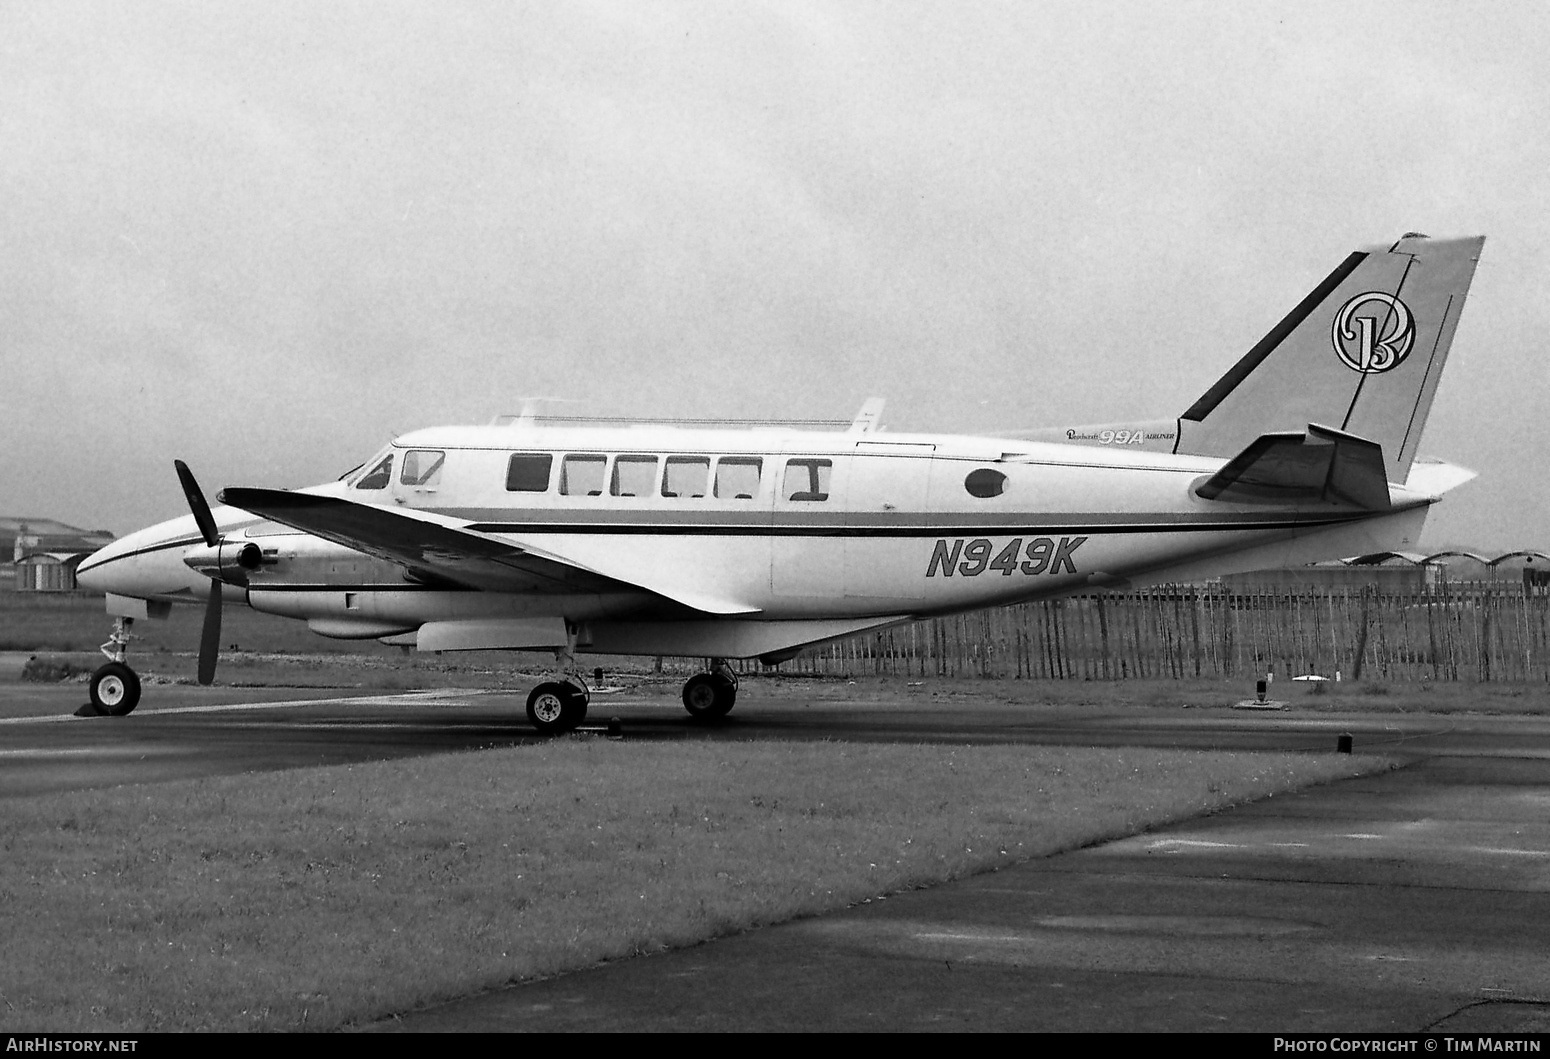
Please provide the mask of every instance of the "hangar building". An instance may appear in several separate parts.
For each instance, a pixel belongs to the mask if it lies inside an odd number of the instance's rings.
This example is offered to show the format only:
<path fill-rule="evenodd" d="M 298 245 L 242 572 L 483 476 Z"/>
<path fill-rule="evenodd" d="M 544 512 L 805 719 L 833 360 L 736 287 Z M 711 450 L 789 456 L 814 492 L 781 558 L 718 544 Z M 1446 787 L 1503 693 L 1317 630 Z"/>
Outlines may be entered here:
<path fill-rule="evenodd" d="M 0 556 L 10 553 L 10 562 L 0 561 L 0 591 L 37 592 L 65 592 L 77 590 L 75 570 L 81 559 L 114 540 L 114 535 L 104 530 L 85 530 L 46 518 L 0 516 Z"/>

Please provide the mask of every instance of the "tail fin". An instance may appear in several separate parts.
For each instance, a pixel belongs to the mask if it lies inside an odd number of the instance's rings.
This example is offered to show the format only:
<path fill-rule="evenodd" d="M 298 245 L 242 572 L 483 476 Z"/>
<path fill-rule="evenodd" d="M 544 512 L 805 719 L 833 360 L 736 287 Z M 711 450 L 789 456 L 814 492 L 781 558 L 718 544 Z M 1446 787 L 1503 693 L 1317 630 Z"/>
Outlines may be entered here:
<path fill-rule="evenodd" d="M 1412 463 L 1484 240 L 1481 236 L 1436 241 L 1410 233 L 1387 249 L 1379 247 L 1353 253 L 1180 418 L 1175 452 L 1232 457 L 1269 431 L 1303 431 L 1312 422 L 1380 444 L 1388 480 L 1404 482 Z"/>

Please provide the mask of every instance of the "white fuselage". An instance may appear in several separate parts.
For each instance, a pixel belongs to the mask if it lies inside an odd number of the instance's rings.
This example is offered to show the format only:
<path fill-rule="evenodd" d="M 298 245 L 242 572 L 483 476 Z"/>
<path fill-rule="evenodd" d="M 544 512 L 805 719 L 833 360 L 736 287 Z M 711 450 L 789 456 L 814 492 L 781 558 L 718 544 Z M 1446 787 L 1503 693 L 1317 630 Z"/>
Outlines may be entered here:
<path fill-rule="evenodd" d="M 1192 485 L 1223 466 L 1223 459 L 991 438 L 766 429 L 558 426 L 522 421 L 510 426 L 432 428 L 402 436 L 343 481 L 304 490 L 415 515 L 565 561 L 618 587 L 586 593 L 486 591 L 415 576 L 401 565 L 225 506 L 213 512 L 224 537 L 259 545 L 264 565 L 246 575 L 246 593 L 229 593 L 256 609 L 306 620 L 325 636 L 392 638 L 427 649 L 548 647 L 568 626 L 582 648 L 611 653 L 765 655 L 909 618 L 1094 590 L 1404 547 L 1416 539 L 1430 497 L 1391 487 L 1393 509 L 1384 513 L 1223 503 L 1196 497 Z M 80 583 L 118 596 L 155 600 L 206 596 L 210 578 L 184 565 L 183 554 L 203 543 L 191 515 L 129 535 L 81 564 Z M 697 612 L 695 600 L 718 601 Z"/>

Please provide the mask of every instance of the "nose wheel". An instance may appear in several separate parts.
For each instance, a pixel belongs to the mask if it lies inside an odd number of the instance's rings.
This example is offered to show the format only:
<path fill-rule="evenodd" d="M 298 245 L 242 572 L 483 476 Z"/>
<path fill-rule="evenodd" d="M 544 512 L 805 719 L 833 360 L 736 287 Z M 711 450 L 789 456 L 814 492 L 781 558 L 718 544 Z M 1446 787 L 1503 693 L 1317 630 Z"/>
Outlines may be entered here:
<path fill-rule="evenodd" d="M 139 679 L 132 669 L 121 662 L 110 662 L 98 668 L 93 674 L 90 683 L 90 701 L 99 714 L 110 716 L 124 716 L 132 712 L 138 703 L 141 691 Z"/>
<path fill-rule="evenodd" d="M 139 701 L 141 690 L 139 678 L 125 662 L 128 644 L 132 638 L 130 629 L 133 619 L 119 616 L 115 621 L 115 625 L 108 641 L 101 645 L 100 650 L 109 661 L 94 672 L 90 680 L 89 693 L 92 706 L 100 715 L 124 716 L 133 711 Z"/>

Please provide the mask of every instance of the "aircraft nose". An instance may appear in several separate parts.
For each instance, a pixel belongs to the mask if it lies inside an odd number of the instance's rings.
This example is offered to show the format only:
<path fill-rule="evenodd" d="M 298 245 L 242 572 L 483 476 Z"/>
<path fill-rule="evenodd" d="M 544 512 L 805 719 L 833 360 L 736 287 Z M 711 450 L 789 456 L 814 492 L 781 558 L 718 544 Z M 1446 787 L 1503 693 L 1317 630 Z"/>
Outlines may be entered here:
<path fill-rule="evenodd" d="M 96 592 L 111 592 L 123 595 L 122 585 L 132 560 L 131 552 L 125 546 L 125 540 L 117 540 L 98 550 L 81 561 L 76 570 L 76 581 L 80 587 Z"/>
<path fill-rule="evenodd" d="M 104 548 L 97 551 L 82 561 L 77 568 L 76 579 L 78 587 L 95 592 L 110 592 L 109 577 L 103 565 L 108 561 L 103 553 L 108 549 Z"/>
<path fill-rule="evenodd" d="M 182 555 L 189 545 L 199 542 L 198 532 L 190 516 L 133 533 L 102 548 L 82 561 L 76 571 L 77 585 L 92 591 L 142 598 L 187 592 L 202 579 L 182 562 Z"/>

